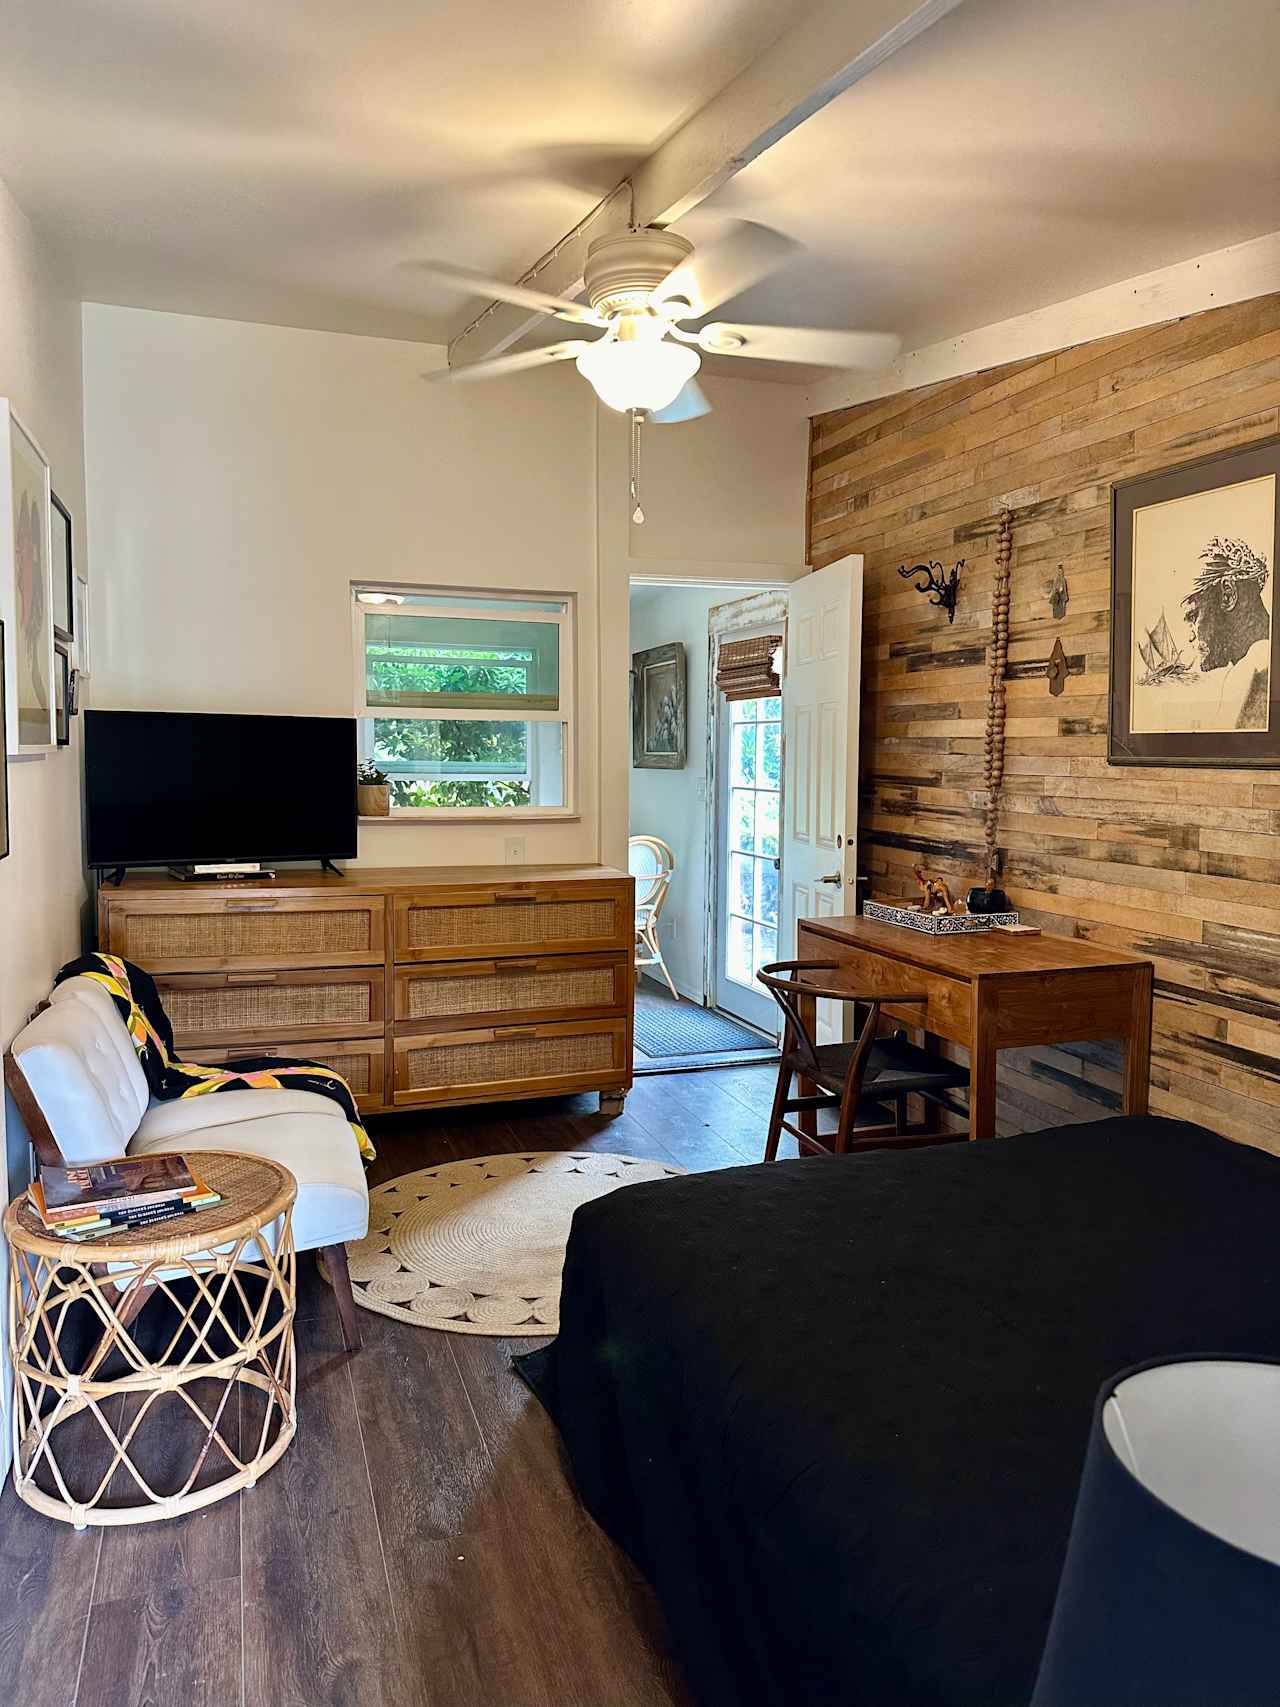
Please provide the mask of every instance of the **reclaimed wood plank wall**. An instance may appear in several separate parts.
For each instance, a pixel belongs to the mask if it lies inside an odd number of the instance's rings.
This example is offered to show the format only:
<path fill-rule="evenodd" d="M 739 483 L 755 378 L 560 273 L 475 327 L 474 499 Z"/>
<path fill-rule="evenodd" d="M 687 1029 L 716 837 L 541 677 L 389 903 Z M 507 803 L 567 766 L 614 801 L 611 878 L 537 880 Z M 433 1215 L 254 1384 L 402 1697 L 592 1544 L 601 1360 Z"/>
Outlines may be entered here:
<path fill-rule="evenodd" d="M 1109 767 L 1107 759 L 1110 575 L 1109 501 L 1112 482 L 1274 436 L 1280 429 L 1280 295 L 1272 295 L 821 416 L 813 421 L 809 500 L 810 562 L 819 567 L 851 551 L 866 556 L 859 867 L 879 896 L 916 895 L 913 864 L 939 869 L 960 892 L 980 877 L 987 638 L 999 508 L 1015 512 L 1005 794 L 999 829 L 1006 889 L 1026 918 L 1048 930 L 1147 953 L 1157 966 L 1151 1102 L 1155 1112 L 1196 1120 L 1229 1136 L 1280 1152 L 1280 771 Z M 1002 1130 L 1094 1117 L 1117 1102 L 1116 1052 L 1103 1044 L 1068 1050 L 1008 1052 L 1001 1073 Z M 896 574 L 899 566 L 935 557 L 947 567 L 966 558 L 954 627 Z M 1061 698 L 1049 696 L 1043 666 L 1060 637 L 1072 670 Z M 1047 590 L 1061 563 L 1071 595 L 1063 621 L 1052 619 Z"/>

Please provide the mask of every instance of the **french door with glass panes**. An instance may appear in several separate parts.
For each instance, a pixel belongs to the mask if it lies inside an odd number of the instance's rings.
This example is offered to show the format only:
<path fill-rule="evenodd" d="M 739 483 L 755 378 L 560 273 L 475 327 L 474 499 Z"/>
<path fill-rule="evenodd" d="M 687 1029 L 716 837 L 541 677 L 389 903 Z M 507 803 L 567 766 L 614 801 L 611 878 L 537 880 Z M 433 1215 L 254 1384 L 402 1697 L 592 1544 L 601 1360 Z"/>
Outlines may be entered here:
<path fill-rule="evenodd" d="M 715 1006 L 774 1036 L 777 1030 L 777 1006 L 755 979 L 760 966 L 777 959 L 782 753 L 782 702 L 779 697 L 718 702 L 716 913 Z"/>

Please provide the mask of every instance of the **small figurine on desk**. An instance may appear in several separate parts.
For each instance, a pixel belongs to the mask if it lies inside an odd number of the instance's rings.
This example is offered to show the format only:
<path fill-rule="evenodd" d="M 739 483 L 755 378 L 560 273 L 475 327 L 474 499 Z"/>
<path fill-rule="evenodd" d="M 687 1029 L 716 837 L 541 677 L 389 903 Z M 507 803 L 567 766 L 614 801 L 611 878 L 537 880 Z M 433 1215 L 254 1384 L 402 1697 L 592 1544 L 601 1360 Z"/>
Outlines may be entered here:
<path fill-rule="evenodd" d="M 923 892 L 923 896 L 918 905 L 919 911 L 931 914 L 963 914 L 964 904 L 954 901 L 945 879 L 929 875 L 922 867 L 917 866 L 913 868 L 915 877 Z"/>

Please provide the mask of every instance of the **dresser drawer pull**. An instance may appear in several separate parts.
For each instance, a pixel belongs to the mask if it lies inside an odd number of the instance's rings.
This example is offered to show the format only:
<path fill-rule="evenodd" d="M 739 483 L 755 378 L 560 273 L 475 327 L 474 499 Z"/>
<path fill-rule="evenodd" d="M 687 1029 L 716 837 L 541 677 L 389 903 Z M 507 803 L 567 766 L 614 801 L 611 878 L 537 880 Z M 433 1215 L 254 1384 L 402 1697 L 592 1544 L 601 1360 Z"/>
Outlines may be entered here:
<path fill-rule="evenodd" d="M 538 1029 L 535 1025 L 527 1026 L 506 1026 L 493 1028 L 493 1036 L 495 1040 L 538 1036 Z"/>
<path fill-rule="evenodd" d="M 256 988 L 267 987 L 275 984 L 277 980 L 277 975 L 273 973 L 227 973 L 226 978 L 226 984 L 231 987 L 246 988 Z"/>
<path fill-rule="evenodd" d="M 523 972 L 536 972 L 539 968 L 539 961 L 535 958 L 517 958 L 506 962 L 511 970 Z"/>
<path fill-rule="evenodd" d="M 264 901 L 242 902 L 228 902 L 225 910 L 229 912 L 256 912 L 272 910 L 279 904 L 273 899 Z"/>
<path fill-rule="evenodd" d="M 499 905 L 532 904 L 538 899 L 535 891 L 515 891 L 494 894 L 494 902 Z"/>

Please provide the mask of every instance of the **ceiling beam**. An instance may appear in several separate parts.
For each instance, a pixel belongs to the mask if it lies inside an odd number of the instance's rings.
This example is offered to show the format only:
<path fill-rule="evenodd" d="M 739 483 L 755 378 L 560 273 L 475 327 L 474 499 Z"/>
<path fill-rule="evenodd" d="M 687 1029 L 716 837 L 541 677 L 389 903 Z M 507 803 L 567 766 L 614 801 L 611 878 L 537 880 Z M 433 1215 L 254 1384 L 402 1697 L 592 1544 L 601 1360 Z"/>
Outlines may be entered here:
<path fill-rule="evenodd" d="M 958 0 L 827 0 L 788 31 L 707 103 L 632 174 L 636 224 L 668 225 L 676 222 L 758 157 L 962 3 Z"/>
<path fill-rule="evenodd" d="M 819 381 L 805 395 L 805 412 L 815 416 L 1040 355 L 1280 291 L 1280 230 L 1143 274 L 902 354 L 890 368 L 879 373 L 840 373 Z"/>
<path fill-rule="evenodd" d="M 587 249 L 592 241 L 634 225 L 670 225 L 686 215 L 743 168 L 961 4 L 963 0 L 827 0 L 787 32 L 702 107 L 581 222 L 519 278 L 555 294 L 574 297 L 581 291 Z M 450 366 L 483 359 L 508 349 L 547 317 L 508 304 L 489 304 L 449 346 Z"/>

